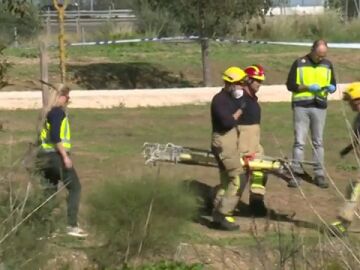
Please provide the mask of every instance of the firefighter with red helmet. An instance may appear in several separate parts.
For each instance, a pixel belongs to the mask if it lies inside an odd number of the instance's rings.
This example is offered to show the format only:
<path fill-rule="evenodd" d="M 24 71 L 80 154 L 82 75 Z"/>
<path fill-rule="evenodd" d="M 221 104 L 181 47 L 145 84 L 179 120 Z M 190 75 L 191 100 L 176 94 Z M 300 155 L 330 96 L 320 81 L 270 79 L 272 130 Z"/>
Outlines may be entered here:
<path fill-rule="evenodd" d="M 239 106 L 243 108 L 243 112 L 241 116 L 238 120 L 238 129 L 240 134 L 239 139 L 239 148 L 241 155 L 263 155 L 264 151 L 260 141 L 261 108 L 258 102 L 258 98 L 256 94 L 259 90 L 261 85 L 265 79 L 265 75 L 264 68 L 260 65 L 252 65 L 245 68 L 244 70 L 248 77 L 246 85 L 243 88 L 243 92 L 236 97 Z M 266 173 L 259 171 L 249 171 L 247 177 L 249 179 L 250 185 L 249 206 L 252 214 L 256 216 L 264 216 L 268 213 L 264 203 L 265 187 L 267 179 Z"/>

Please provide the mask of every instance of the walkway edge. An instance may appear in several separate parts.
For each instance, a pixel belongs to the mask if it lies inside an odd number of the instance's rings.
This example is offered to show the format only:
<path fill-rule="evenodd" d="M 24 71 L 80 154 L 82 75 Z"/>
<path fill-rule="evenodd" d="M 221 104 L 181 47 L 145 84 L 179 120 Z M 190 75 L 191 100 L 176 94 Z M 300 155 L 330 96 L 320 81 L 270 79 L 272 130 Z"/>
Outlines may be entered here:
<path fill-rule="evenodd" d="M 119 107 L 125 107 L 127 108 L 142 107 L 172 106 L 190 104 L 205 104 L 211 102 L 212 97 L 219 91 L 221 87 L 204 87 L 200 88 L 180 88 L 158 89 L 115 90 L 72 90 L 70 108 L 92 108 L 99 109 Z M 40 90 L 38 91 L 26 91 L 0 92 L 0 109 L 8 110 L 21 109 L 36 109 L 41 108 L 42 102 L 42 95 Z M 258 95 L 260 102 L 290 102 L 291 98 L 291 93 L 286 89 L 285 85 L 263 85 Z M 339 84 L 337 92 L 329 96 L 329 100 L 340 100 L 342 97 L 342 91 L 346 84 Z"/>

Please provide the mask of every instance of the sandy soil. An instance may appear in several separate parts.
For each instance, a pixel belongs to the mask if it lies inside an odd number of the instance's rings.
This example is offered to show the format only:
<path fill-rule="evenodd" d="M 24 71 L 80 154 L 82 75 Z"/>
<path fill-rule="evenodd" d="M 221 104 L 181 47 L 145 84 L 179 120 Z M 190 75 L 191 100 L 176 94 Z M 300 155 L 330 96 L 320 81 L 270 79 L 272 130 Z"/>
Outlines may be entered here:
<path fill-rule="evenodd" d="M 219 91 L 220 87 L 206 87 L 202 88 L 184 88 L 162 89 L 117 90 L 72 90 L 70 107 L 75 108 L 99 108 L 126 107 L 161 106 L 169 106 L 187 104 L 201 104 L 210 102 L 213 96 Z M 29 109 L 40 108 L 42 103 L 42 94 L 40 90 L 38 91 L 4 92 L 0 92 L 0 109 Z M 286 102 L 291 100 L 291 93 L 287 91 L 285 85 L 264 85 L 258 94 L 260 102 Z M 341 99 L 345 84 L 338 85 L 339 90 L 328 98 L 334 100 Z"/>

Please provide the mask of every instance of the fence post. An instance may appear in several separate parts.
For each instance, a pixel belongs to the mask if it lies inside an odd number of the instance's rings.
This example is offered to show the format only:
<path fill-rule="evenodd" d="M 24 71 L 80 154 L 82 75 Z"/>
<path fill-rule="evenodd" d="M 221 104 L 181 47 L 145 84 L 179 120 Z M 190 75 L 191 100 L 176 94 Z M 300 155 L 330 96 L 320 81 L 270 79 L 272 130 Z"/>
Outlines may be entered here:
<path fill-rule="evenodd" d="M 14 47 L 18 47 L 19 43 L 18 42 L 18 38 L 17 27 L 14 27 Z"/>
<path fill-rule="evenodd" d="M 48 82 L 48 61 L 47 46 L 47 42 L 45 41 L 41 41 L 40 44 L 40 70 L 41 80 L 45 82 Z M 48 101 L 49 92 L 49 88 L 46 84 L 42 84 L 42 102 L 43 106 L 46 106 Z"/>
<path fill-rule="evenodd" d="M 112 11 L 111 6 L 109 6 L 109 10 L 108 21 L 112 20 L 111 19 Z"/>
<path fill-rule="evenodd" d="M 81 42 L 86 42 L 85 33 L 85 29 L 83 25 L 81 28 Z"/>
<path fill-rule="evenodd" d="M 76 19 L 76 31 L 78 40 L 82 39 L 81 38 L 81 31 L 80 16 L 79 12 L 78 10 L 78 15 Z"/>
<path fill-rule="evenodd" d="M 50 40 L 51 30 L 51 25 L 50 10 L 47 11 L 46 24 L 46 30 L 47 40 Z"/>

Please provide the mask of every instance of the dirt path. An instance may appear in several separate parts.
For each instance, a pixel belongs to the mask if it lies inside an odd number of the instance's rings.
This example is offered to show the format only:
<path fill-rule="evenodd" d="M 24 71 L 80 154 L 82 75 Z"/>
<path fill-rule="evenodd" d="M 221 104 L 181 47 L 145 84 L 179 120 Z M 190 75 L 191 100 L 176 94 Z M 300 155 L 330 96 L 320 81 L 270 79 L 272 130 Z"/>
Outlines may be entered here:
<path fill-rule="evenodd" d="M 220 87 L 205 87 L 203 88 L 183 88 L 161 89 L 117 90 L 74 90 L 72 93 L 71 103 L 70 107 L 75 108 L 98 108 L 127 107 L 160 106 L 168 106 L 188 104 L 201 104 L 210 102 L 213 96 L 219 91 Z M 19 92 L 0 92 L 0 109 L 29 109 L 40 108 L 42 103 L 42 95 L 40 91 L 23 91 Z M 285 85 L 264 85 L 258 94 L 260 102 L 287 102 L 291 100 L 291 93 L 287 91 Z M 329 99 L 334 100 L 341 99 L 345 84 L 339 84 L 339 91 L 334 94 L 329 96 Z"/>

